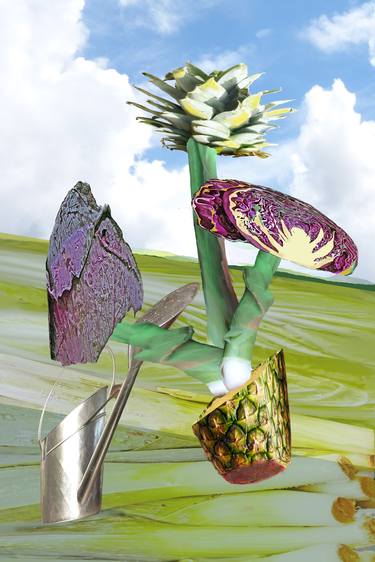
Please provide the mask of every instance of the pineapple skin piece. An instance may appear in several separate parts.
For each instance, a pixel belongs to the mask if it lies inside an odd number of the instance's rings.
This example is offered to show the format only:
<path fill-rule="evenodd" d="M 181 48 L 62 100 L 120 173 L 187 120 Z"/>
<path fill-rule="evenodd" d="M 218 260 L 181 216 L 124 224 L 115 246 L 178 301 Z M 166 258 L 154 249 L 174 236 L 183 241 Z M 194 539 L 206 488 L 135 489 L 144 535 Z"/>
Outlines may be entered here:
<path fill-rule="evenodd" d="M 272 477 L 285 469 L 291 461 L 291 436 L 289 406 L 284 354 L 282 349 L 254 370 L 249 380 L 242 386 L 212 400 L 192 427 L 194 433 L 198 439 L 207 457 L 224 479 L 233 484 L 246 484 L 263 480 Z"/>

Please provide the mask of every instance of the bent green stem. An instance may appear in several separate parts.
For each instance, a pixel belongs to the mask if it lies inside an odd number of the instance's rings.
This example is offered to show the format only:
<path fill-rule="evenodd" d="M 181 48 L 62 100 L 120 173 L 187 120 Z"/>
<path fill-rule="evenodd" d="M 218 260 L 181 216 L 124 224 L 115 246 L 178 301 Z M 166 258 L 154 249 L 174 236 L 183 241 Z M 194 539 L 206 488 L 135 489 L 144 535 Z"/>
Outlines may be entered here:
<path fill-rule="evenodd" d="M 251 362 L 255 342 L 259 325 L 266 312 L 273 302 L 273 297 L 268 287 L 277 268 L 281 259 L 270 254 L 259 250 L 255 263 L 253 267 L 245 267 L 243 272 L 245 285 L 246 287 L 243 295 L 233 316 L 230 328 L 225 337 L 224 359 L 229 358 L 236 358 Z"/>
<path fill-rule="evenodd" d="M 190 376 L 206 384 L 220 378 L 220 368 L 223 352 L 221 348 L 198 342 L 192 339 L 193 330 L 190 326 L 177 329 L 167 329 L 148 323 L 130 324 L 126 322 L 116 325 L 113 335 L 114 339 L 141 349 L 134 355 L 137 360 L 153 362 L 174 367 L 183 371 Z"/>
<path fill-rule="evenodd" d="M 194 227 L 204 295 L 207 315 L 207 323 L 208 341 L 221 348 L 224 348 L 224 337 L 228 330 L 237 304 L 237 299 L 232 284 L 225 254 L 224 241 L 213 234 L 201 228 L 198 223 L 197 218 L 193 212 Z M 187 144 L 189 162 L 191 193 L 192 197 L 206 181 L 217 177 L 216 162 L 216 151 L 212 148 L 200 144 L 191 138 Z"/>

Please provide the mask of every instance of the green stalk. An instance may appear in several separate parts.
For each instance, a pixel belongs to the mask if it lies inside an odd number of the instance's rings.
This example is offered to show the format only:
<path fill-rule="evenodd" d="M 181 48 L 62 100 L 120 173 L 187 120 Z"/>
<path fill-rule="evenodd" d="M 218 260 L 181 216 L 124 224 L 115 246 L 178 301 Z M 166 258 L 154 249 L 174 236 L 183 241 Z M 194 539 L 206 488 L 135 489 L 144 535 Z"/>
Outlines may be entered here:
<path fill-rule="evenodd" d="M 135 388 L 132 393 L 132 399 L 127 406 L 127 414 L 124 424 L 151 431 L 165 432 L 176 437 L 181 437 L 195 444 L 196 440 L 192 431 L 192 422 L 202 414 L 202 404 L 184 396 L 181 400 L 176 398 L 176 392 L 173 398 L 165 394 L 142 388 Z M 331 453 L 336 452 L 347 456 L 348 454 L 373 455 L 374 447 L 374 432 L 370 429 L 292 413 L 291 420 L 293 435 L 293 448 L 311 449 L 313 455 L 315 450 L 323 450 Z"/>
<path fill-rule="evenodd" d="M 367 557 L 366 553 L 361 553 L 357 551 L 345 544 L 339 544 L 335 545 L 327 544 L 323 544 L 305 548 L 307 549 L 292 551 L 278 555 L 271 556 L 264 559 L 264 562 L 346 562 L 369 562 L 372 558 Z"/>
<path fill-rule="evenodd" d="M 340 544 L 323 544 L 269 556 L 247 556 L 239 558 L 215 558 L 215 562 L 324 562 L 374 562 L 374 558 L 371 558 L 371 553 L 358 552 L 346 545 Z M 194 558 L 194 562 L 210 562 L 210 559 L 204 558 Z"/>
<path fill-rule="evenodd" d="M 232 284 L 225 254 L 224 241 L 213 234 L 201 228 L 198 223 L 197 218 L 193 212 L 194 227 L 204 295 L 207 315 L 207 325 L 208 341 L 218 347 L 224 348 L 224 337 L 229 328 L 232 317 L 237 304 L 237 299 Z M 191 194 L 192 198 L 201 186 L 208 180 L 217 177 L 216 162 L 216 151 L 212 148 L 200 144 L 191 138 L 187 144 L 187 148 L 189 163 Z"/>
<path fill-rule="evenodd" d="M 252 355 L 259 325 L 266 312 L 273 302 L 272 294 L 267 290 L 281 259 L 272 255 L 259 250 L 254 266 L 244 268 L 243 274 L 246 288 L 239 304 L 233 316 L 230 329 L 225 335 L 225 343 L 223 363 L 224 380 L 228 388 L 234 388 L 247 380 L 246 378 L 242 381 L 236 378 L 236 373 L 231 371 L 229 366 L 232 359 L 243 360 L 245 367 L 245 378 L 247 366 L 250 373 Z"/>
<path fill-rule="evenodd" d="M 176 498 L 163 501 L 147 502 L 129 507 L 124 511 L 128 515 L 146 517 L 156 521 L 192 526 L 266 527 L 336 526 L 354 521 L 356 512 L 355 502 L 344 497 L 340 498 L 323 493 L 313 493 L 290 490 L 284 490 L 222 495 Z M 218 518 L 218 513 L 223 516 Z"/>
<path fill-rule="evenodd" d="M 292 421 L 293 443 L 295 447 L 315 449 L 322 449 L 340 453 L 348 452 L 364 455 L 372 455 L 374 450 L 374 432 L 370 429 L 353 425 L 335 422 L 330 420 L 325 420 L 314 417 L 297 414 L 292 414 Z"/>
<path fill-rule="evenodd" d="M 241 556 L 243 561 L 252 554 L 275 554 L 321 544 L 335 544 L 363 545 L 371 543 L 373 539 L 373 533 L 368 525 L 355 523 L 336 527 L 299 527 L 295 528 L 273 527 L 269 528 L 203 527 L 192 527 L 152 522 L 142 519 L 132 519 L 114 514 L 105 517 L 67 524 L 62 527 L 50 529 L 33 524 L 25 527 L 20 536 L 8 535 L 6 528 L 4 538 L 0 538 L 0 547 L 6 553 L 16 554 L 21 559 L 31 552 L 41 560 L 46 552 L 63 552 L 66 558 L 77 558 L 77 550 L 84 553 L 88 559 L 118 556 L 120 552 L 122 559 L 169 560 L 180 560 L 185 557 L 207 557 L 215 560 L 221 557 Z"/>
<path fill-rule="evenodd" d="M 359 501 L 367 500 L 375 497 L 375 483 L 372 477 L 365 476 L 359 476 L 358 478 L 348 481 L 328 482 L 305 486 L 301 487 L 304 491 L 309 492 L 326 493 L 324 494 L 336 495 Z"/>
<path fill-rule="evenodd" d="M 360 469 L 374 469 L 374 461 L 373 456 L 363 454 L 347 452 L 345 455 L 345 459 L 349 461 L 356 469 L 357 472 L 359 468 Z M 331 453 L 326 450 L 322 450 L 305 448 L 301 448 L 295 449 L 295 454 L 299 456 L 306 456 L 310 457 L 319 458 L 323 460 L 332 461 L 336 462 L 339 456 L 337 453 Z"/>
<path fill-rule="evenodd" d="M 220 365 L 222 358 L 222 349 L 195 341 L 191 339 L 193 332 L 192 328 L 188 327 L 168 330 L 148 323 L 130 324 L 126 322 L 116 325 L 113 335 L 113 339 L 143 349 L 134 355 L 137 360 L 156 362 L 165 365 L 169 365 L 183 371 L 192 377 L 206 384 L 220 378 Z"/>
<path fill-rule="evenodd" d="M 374 468 L 374 431 L 368 428 L 300 414 L 295 414 L 292 410 L 291 417 L 291 422 L 293 434 L 292 450 L 301 452 L 297 454 L 309 457 L 319 455 L 323 452 L 329 454 L 331 459 L 335 461 L 337 456 L 331 453 L 336 453 L 360 462 L 355 462 L 361 466 L 362 461 L 365 467 Z M 190 393 L 189 395 L 176 389 L 168 389 L 164 388 L 163 392 L 175 398 L 181 398 L 184 403 L 196 404 L 194 408 L 197 416 L 201 414 L 200 405 L 202 395 Z M 187 429 L 190 433 L 190 420 L 186 420 Z"/>
<path fill-rule="evenodd" d="M 358 557 L 359 555 L 358 562 L 375 562 L 375 557 L 374 552 L 373 550 L 369 550 L 367 551 L 357 551 Z M 345 560 L 343 559 L 344 562 L 353 562 L 348 558 Z M 353 557 L 353 561 L 355 560 Z"/>
<path fill-rule="evenodd" d="M 298 488 L 305 485 L 334 481 L 348 481 L 349 477 L 338 463 L 324 461 L 313 459 L 294 457 L 288 469 L 269 479 L 252 484 L 234 485 L 229 483 L 220 476 L 209 462 L 135 462 L 105 462 L 104 492 L 108 495 L 105 504 L 106 508 L 180 497 L 190 497 L 214 494 L 231 495 L 292 488 Z"/>

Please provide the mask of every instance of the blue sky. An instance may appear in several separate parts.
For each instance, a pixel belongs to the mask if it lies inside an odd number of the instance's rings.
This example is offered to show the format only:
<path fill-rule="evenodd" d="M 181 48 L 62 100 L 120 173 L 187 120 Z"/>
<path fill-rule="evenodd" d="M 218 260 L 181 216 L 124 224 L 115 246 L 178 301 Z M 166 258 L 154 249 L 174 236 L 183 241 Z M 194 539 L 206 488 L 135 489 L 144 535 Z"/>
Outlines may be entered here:
<path fill-rule="evenodd" d="M 355 276 L 375 281 L 375 260 L 371 242 L 375 237 L 375 55 L 375 0 L 362 1 L 334 0 L 323 2 L 239 0 L 234 4 L 219 0 L 55 0 L 51 3 L 5 0 L 0 3 L 0 73 L 3 78 L 0 100 L 2 127 L 0 135 L 1 198 L 0 231 L 48 238 L 59 206 L 67 191 L 79 180 L 89 182 L 99 203 L 109 203 L 131 246 L 137 249 L 169 251 L 178 254 L 194 256 L 196 251 L 191 219 L 186 153 L 163 150 L 158 134 L 136 121 L 137 111 L 124 103 L 137 95 L 131 84 L 146 85 L 142 70 L 161 76 L 189 61 L 209 69 L 223 69 L 242 61 L 248 65 L 249 73 L 264 72 L 252 91 L 281 87 L 283 92 L 269 98 L 291 99 L 298 112 L 277 123 L 280 127 L 269 134 L 269 141 L 279 145 L 268 150 L 273 156 L 268 159 L 219 157 L 219 177 L 234 178 L 274 187 L 312 204 L 346 230 L 358 245 L 360 258 Z M 255 258 L 250 246 L 234 242 L 226 245 L 230 263 L 249 263 Z"/>
<path fill-rule="evenodd" d="M 256 83 L 262 88 L 282 87 L 282 97 L 293 98 L 295 108 L 300 107 L 305 93 L 317 82 L 324 88 L 329 88 L 334 78 L 341 78 L 349 90 L 357 93 L 357 110 L 367 119 L 375 119 L 375 92 L 371 81 L 375 70 L 369 66 L 367 52 L 368 48 L 365 42 L 334 53 L 324 53 L 306 40 L 304 31 L 312 21 L 325 13 L 328 17 L 361 6 L 361 2 L 338 0 L 306 2 L 288 0 L 284 1 L 237 0 L 233 10 L 226 1 L 208 2 L 207 8 L 199 9 L 195 6 L 175 26 L 175 31 L 162 32 L 154 21 L 147 24 L 135 23 L 137 19 L 146 20 L 144 1 L 124 8 L 117 0 L 88 0 L 83 11 L 83 20 L 90 31 L 89 39 L 82 52 L 89 58 L 104 57 L 108 59 L 109 65 L 128 75 L 133 84 L 143 83 L 142 70 L 161 76 L 168 71 L 183 65 L 186 60 L 195 63 L 207 58 L 212 59 L 219 58 L 226 54 L 238 52 L 238 61 L 247 63 L 250 73 L 265 72 L 264 76 Z M 272 141 L 280 143 L 286 138 L 295 135 L 299 124 L 298 114 L 280 123 L 280 129 L 272 133 Z M 185 156 L 156 149 L 148 155 L 162 158 L 173 164 L 179 156 Z"/>

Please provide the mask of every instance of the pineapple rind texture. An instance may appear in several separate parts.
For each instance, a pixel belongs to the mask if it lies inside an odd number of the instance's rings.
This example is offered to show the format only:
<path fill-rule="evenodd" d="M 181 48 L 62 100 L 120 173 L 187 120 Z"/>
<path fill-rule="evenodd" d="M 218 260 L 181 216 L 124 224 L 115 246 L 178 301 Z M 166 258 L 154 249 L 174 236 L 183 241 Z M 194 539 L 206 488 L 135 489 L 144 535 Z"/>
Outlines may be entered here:
<path fill-rule="evenodd" d="M 235 483 L 245 483 L 258 481 L 272 476 L 285 469 L 291 459 L 291 436 L 287 384 L 283 351 L 282 349 L 254 370 L 249 381 L 239 388 L 222 397 L 213 399 L 193 426 L 193 431 L 199 440 L 206 455 L 221 475 L 229 481 Z"/>

